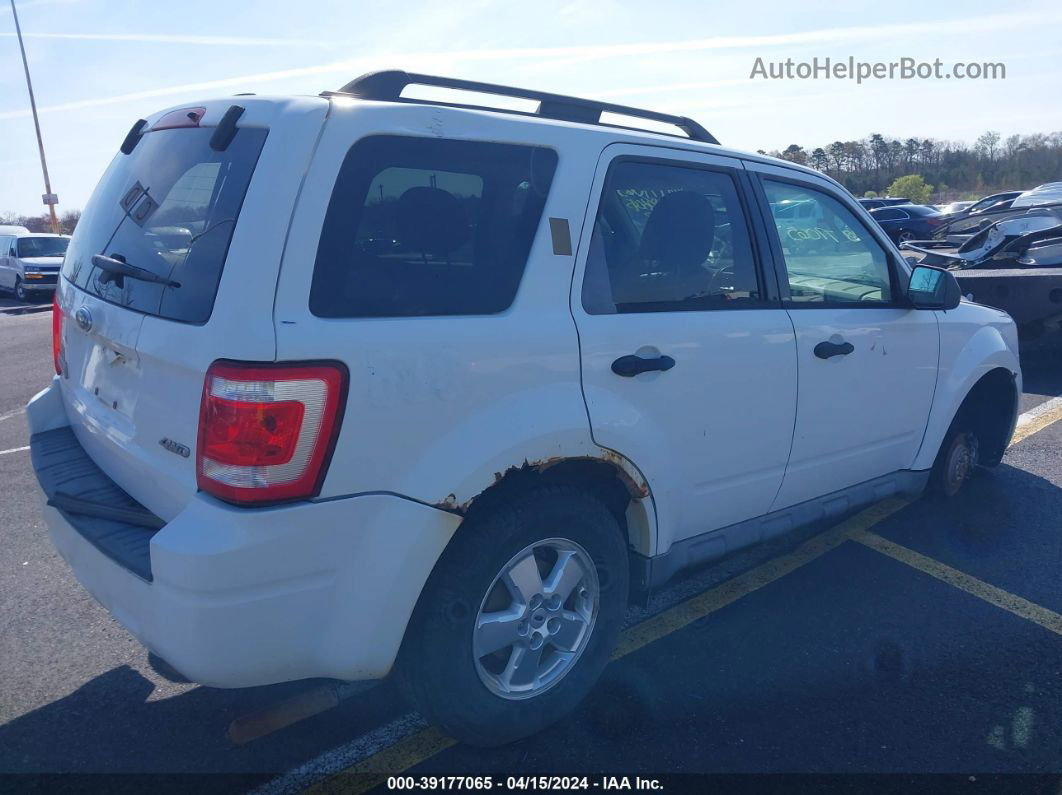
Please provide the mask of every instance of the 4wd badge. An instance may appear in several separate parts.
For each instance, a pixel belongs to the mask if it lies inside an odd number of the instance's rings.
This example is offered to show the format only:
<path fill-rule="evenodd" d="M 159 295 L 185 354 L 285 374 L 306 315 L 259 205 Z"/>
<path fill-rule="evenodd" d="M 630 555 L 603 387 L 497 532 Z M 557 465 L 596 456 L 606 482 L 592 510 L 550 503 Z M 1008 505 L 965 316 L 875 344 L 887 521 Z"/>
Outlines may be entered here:
<path fill-rule="evenodd" d="M 185 458 L 190 457 L 190 449 L 185 445 L 176 442 L 168 438 L 163 438 L 158 443 L 170 452 L 177 454 Z"/>

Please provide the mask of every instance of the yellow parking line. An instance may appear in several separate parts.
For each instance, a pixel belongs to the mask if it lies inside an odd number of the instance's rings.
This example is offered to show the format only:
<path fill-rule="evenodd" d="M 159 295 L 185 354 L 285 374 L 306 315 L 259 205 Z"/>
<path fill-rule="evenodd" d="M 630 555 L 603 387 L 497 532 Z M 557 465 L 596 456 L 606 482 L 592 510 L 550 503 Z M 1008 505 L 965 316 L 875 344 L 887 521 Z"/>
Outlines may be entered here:
<path fill-rule="evenodd" d="M 855 535 L 852 539 L 894 559 L 1013 614 L 1037 624 L 1062 636 L 1062 615 L 985 582 L 869 531 Z"/>
<path fill-rule="evenodd" d="M 416 765 L 455 745 L 457 742 L 435 727 L 427 727 L 376 753 L 305 790 L 306 795 L 358 795 L 384 783 L 387 778 Z"/>
<path fill-rule="evenodd" d="M 618 659 L 690 624 L 728 605 L 809 563 L 838 546 L 854 535 L 864 532 L 911 503 L 910 499 L 890 498 L 869 507 L 827 531 L 810 539 L 791 552 L 768 561 L 744 573 L 672 607 L 639 624 L 632 626 L 622 633 L 612 659 Z"/>
<path fill-rule="evenodd" d="M 911 503 L 911 499 L 889 498 L 864 510 L 825 532 L 808 540 L 791 552 L 769 561 L 625 630 L 621 635 L 611 659 L 619 659 L 724 607 L 813 561 L 848 540 L 855 540 L 1020 616 L 1062 634 L 1062 616 L 884 539 L 870 532 L 871 528 Z M 341 792 L 358 795 L 383 783 L 387 777 L 406 770 L 457 744 L 433 726 L 416 733 L 307 789 L 316 795 Z M 1010 445 L 1014 445 L 1062 418 L 1062 405 L 1024 423 L 1015 432 Z"/>
<path fill-rule="evenodd" d="M 1016 429 L 1010 444 L 1012 446 L 1054 423 L 1062 418 L 1062 402 L 1055 408 L 1033 417 L 1027 422 L 1020 424 Z"/>

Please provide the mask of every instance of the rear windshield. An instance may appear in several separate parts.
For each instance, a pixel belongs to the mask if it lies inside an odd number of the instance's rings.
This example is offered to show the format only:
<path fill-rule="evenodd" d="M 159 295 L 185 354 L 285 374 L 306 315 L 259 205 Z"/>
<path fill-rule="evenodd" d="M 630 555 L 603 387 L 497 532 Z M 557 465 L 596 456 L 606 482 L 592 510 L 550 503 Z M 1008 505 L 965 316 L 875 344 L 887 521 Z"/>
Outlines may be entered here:
<path fill-rule="evenodd" d="M 106 300 L 139 312 L 185 322 L 201 323 L 209 320 L 228 247 L 246 190 L 266 137 L 265 129 L 240 128 L 224 152 L 215 151 L 208 144 L 214 128 L 177 128 L 146 133 L 129 156 L 118 154 L 104 175 L 84 211 L 69 246 L 62 275 L 81 288 Z M 170 286 L 114 274 L 91 263 L 97 253 L 148 271 L 180 285 Z"/>
<path fill-rule="evenodd" d="M 556 152 L 547 148 L 497 143 L 376 135 L 356 143 L 344 160 L 326 216 L 316 260 L 310 299 L 311 312 L 321 317 L 366 317 L 492 314 L 510 307 L 521 279 L 557 163 Z"/>
<path fill-rule="evenodd" d="M 17 244 L 18 256 L 22 258 L 43 257 L 63 257 L 67 249 L 69 242 L 69 238 L 49 237 L 27 237 L 18 239 Z"/>

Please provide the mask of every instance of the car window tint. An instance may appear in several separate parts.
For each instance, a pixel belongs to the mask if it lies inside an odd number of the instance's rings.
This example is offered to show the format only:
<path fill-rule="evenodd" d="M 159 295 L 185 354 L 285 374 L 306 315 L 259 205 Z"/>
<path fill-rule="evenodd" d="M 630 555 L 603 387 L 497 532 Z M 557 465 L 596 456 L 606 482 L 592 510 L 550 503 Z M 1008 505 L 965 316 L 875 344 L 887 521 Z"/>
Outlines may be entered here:
<path fill-rule="evenodd" d="M 762 295 L 746 221 L 734 182 L 730 174 L 691 167 L 622 160 L 611 167 L 602 196 L 587 258 L 582 295 L 584 309 L 591 314 L 701 310 L 758 305 Z"/>
<path fill-rule="evenodd" d="M 895 220 L 903 217 L 903 213 L 897 210 L 889 208 L 882 208 L 873 212 L 872 217 L 876 220 L 880 221 L 885 220 Z"/>
<path fill-rule="evenodd" d="M 264 128 L 239 128 L 228 147 L 220 152 L 209 145 L 214 129 L 194 127 L 157 130 L 146 133 L 129 155 L 117 154 L 93 194 L 70 241 L 63 268 L 64 277 L 97 297 L 142 313 L 184 322 L 203 323 L 210 318 L 229 246 L 249 184 L 268 134 Z M 117 279 L 91 262 L 95 253 L 115 258 L 175 282 L 171 285 L 130 278 Z"/>
<path fill-rule="evenodd" d="M 782 247 L 792 302 L 796 304 L 811 303 L 889 303 L 892 298 L 888 258 L 884 249 L 868 232 L 849 209 L 827 193 L 806 187 L 798 187 L 791 184 L 765 180 L 764 184 Z M 789 207 L 810 202 L 817 208 L 813 219 L 789 217 Z"/>
<path fill-rule="evenodd" d="M 547 148 L 496 143 L 393 136 L 373 136 L 357 142 L 344 159 L 325 219 L 310 294 L 310 311 L 321 317 L 360 317 L 489 314 L 505 311 L 514 301 L 557 164 L 556 152 Z"/>

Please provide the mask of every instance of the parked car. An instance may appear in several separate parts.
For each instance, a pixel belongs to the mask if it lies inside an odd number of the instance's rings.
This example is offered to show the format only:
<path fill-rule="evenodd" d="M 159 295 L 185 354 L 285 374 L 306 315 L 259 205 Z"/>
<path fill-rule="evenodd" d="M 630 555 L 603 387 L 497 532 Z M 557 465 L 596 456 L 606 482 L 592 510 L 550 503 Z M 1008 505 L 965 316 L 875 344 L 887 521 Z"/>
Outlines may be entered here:
<path fill-rule="evenodd" d="M 967 208 L 965 212 L 969 215 L 977 214 L 993 208 L 1009 207 L 1015 198 L 1021 195 L 1022 191 L 1005 191 L 986 196 L 975 202 Z"/>
<path fill-rule="evenodd" d="M 55 291 L 58 274 L 70 239 L 66 236 L 41 233 L 0 235 L 0 290 L 14 293 L 19 301 L 30 301 Z"/>
<path fill-rule="evenodd" d="M 870 199 L 865 198 L 857 200 L 863 207 L 868 210 L 884 207 L 911 203 L 909 198 L 885 197 Z"/>
<path fill-rule="evenodd" d="M 975 203 L 971 201 L 956 201 L 942 206 L 933 206 L 934 209 L 944 215 L 951 215 L 967 209 Z"/>
<path fill-rule="evenodd" d="M 931 207 L 922 205 L 906 204 L 870 210 L 870 215 L 889 236 L 894 241 L 898 243 L 931 238 L 937 226 L 943 222 L 943 215 Z"/>
<path fill-rule="evenodd" d="M 1062 182 L 1054 182 L 1044 184 L 1023 193 L 1014 199 L 1011 205 L 1012 208 L 1031 207 L 1062 202 Z"/>
<path fill-rule="evenodd" d="M 935 231 L 933 237 L 940 245 L 959 246 L 997 222 L 1022 216 L 1032 212 L 1044 209 L 1053 211 L 1062 209 L 1062 193 L 1056 193 L 1049 189 L 1035 189 L 1027 192 L 1012 200 L 998 203 L 975 214 L 964 217 L 960 216 L 953 219 L 945 218 Z"/>
<path fill-rule="evenodd" d="M 928 249 L 916 244 L 903 244 L 902 248 L 918 252 L 921 263 L 952 268 L 965 296 L 971 299 L 1006 311 L 1014 320 L 1024 338 L 1033 338 L 1062 326 L 1062 205 L 1036 207 L 996 222 L 964 241 L 954 253 Z"/>
<path fill-rule="evenodd" d="M 1014 199 L 1022 193 L 1021 191 L 1006 191 L 986 196 L 975 202 L 970 203 L 963 209 L 949 211 L 938 207 L 946 217 L 942 219 L 945 223 L 953 223 L 982 213 L 989 210 L 1001 210 L 1009 207 Z"/>
<path fill-rule="evenodd" d="M 30 231 L 27 227 L 19 225 L 0 225 L 0 235 L 8 235 L 29 234 Z"/>
<path fill-rule="evenodd" d="M 85 209 L 67 253 L 53 313 L 55 378 L 27 407 L 32 453 L 51 539 L 79 579 L 142 643 L 193 681 L 219 687 L 258 685 L 308 677 L 364 680 L 396 673 L 425 717 L 462 741 L 492 746 L 537 732 L 575 708 L 610 659 L 632 594 L 643 595 L 682 570 L 801 525 L 928 485 L 953 496 L 976 465 L 998 465 L 1015 425 L 1021 377 L 1014 323 L 1002 312 L 962 300 L 948 270 L 912 266 L 841 184 L 809 168 L 724 147 L 690 118 L 481 83 L 385 71 L 317 97 L 221 99 L 163 111 L 135 124 Z M 414 84 L 535 99 L 535 115 L 404 98 L 402 90 Z M 683 134 L 669 135 L 594 123 L 603 111 L 672 124 Z M 196 230 L 189 241 L 153 231 L 177 225 Z M 779 207 L 811 207 L 790 219 Z"/>

